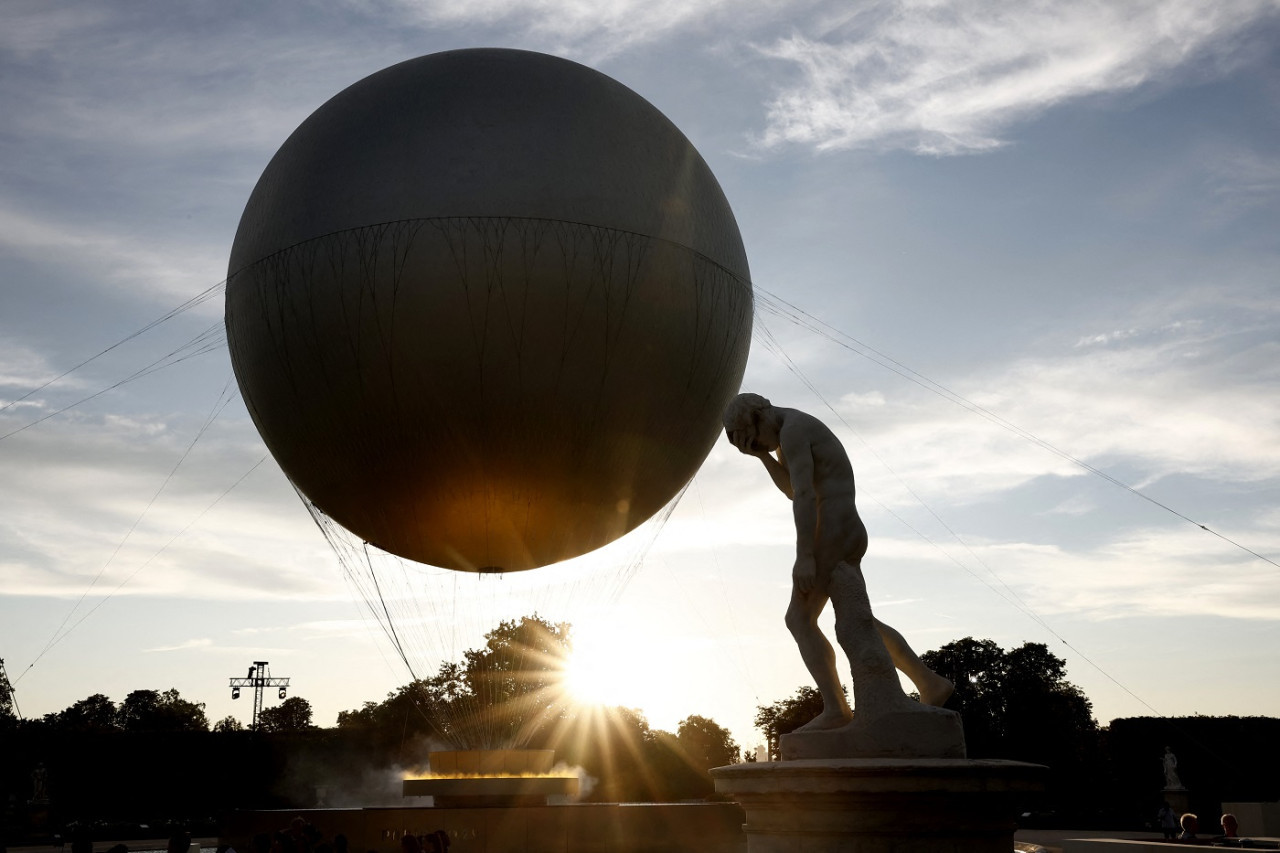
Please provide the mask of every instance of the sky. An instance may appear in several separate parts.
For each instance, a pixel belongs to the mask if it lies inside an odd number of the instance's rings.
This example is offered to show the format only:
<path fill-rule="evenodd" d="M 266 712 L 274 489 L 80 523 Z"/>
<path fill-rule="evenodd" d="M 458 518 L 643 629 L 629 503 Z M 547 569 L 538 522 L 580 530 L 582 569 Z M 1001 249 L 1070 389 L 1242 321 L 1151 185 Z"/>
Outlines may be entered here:
<path fill-rule="evenodd" d="M 221 283 L 240 213 L 263 167 L 291 131 L 330 96 L 378 69 L 422 54 L 473 46 L 517 47 L 560 55 L 607 73 L 656 105 L 690 138 L 716 174 L 739 221 L 757 292 L 756 335 L 743 387 L 822 417 L 850 451 L 871 543 L 864 567 L 873 608 L 921 652 L 964 637 L 1047 644 L 1094 703 L 1095 716 L 1280 715 L 1280 408 L 1280 2 L 1202 0 L 1108 2 L 621 0 L 605 3 L 546 0 L 110 4 L 9 0 L 0 34 L 0 482 L 0 651 L 25 717 L 55 712 L 86 696 L 175 687 L 217 719 L 251 711 L 226 684 L 260 659 L 312 704 L 320 725 L 408 681 L 409 673 L 257 435 L 236 391 L 221 325 Z M 398 569 L 412 665 L 424 672 L 474 646 L 495 620 L 525 611 L 571 622 L 604 699 L 642 708 L 654 726 L 671 730 L 689 713 L 712 717 L 750 748 L 755 707 L 789 696 L 809 679 L 783 623 L 795 544 L 790 509 L 759 465 L 720 442 L 664 525 L 655 523 L 542 581 Z M 555 591 L 560 577 L 585 578 L 572 600 Z"/>

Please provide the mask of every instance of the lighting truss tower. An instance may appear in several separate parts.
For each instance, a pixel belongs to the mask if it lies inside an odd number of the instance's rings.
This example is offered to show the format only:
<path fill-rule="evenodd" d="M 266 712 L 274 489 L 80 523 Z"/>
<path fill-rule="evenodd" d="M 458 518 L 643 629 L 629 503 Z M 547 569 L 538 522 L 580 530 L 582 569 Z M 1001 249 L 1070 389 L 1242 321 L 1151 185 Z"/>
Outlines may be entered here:
<path fill-rule="evenodd" d="M 286 696 L 286 692 L 289 685 L 290 678 L 274 678 L 269 676 L 268 662 L 262 661 L 255 661 L 249 668 L 247 678 L 231 678 L 229 685 L 232 691 L 232 699 L 238 699 L 242 688 L 252 688 L 254 692 L 254 703 L 251 729 L 258 731 L 260 713 L 263 707 L 263 698 L 264 690 L 269 687 L 278 688 L 278 696 L 282 701 Z"/>

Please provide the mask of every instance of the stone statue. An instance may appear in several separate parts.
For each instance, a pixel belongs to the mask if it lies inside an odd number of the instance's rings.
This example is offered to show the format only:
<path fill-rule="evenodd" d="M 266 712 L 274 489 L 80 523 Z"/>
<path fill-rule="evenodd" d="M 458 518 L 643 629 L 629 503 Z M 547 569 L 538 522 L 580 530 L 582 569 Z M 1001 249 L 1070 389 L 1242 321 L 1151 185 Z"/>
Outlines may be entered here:
<path fill-rule="evenodd" d="M 800 734 L 838 730 L 848 736 L 789 756 L 784 735 L 783 758 L 884 756 L 963 757 L 963 738 L 957 714 L 940 709 L 955 688 L 949 680 L 930 671 L 897 631 L 873 618 L 860 565 L 868 544 L 867 531 L 856 509 L 854 477 L 849 459 L 836 436 L 819 420 L 801 411 L 774 406 L 758 394 L 741 394 L 728 405 L 723 420 L 729 441 L 742 453 L 759 458 L 777 487 L 792 501 L 797 537 L 791 599 L 785 621 L 824 700 L 823 713 L 799 729 Z M 851 663 L 856 721 L 841 689 L 833 647 L 818 628 L 817 619 L 830 599 L 836 618 L 836 638 Z M 912 701 L 902 690 L 894 668 L 900 669 L 916 686 L 922 702 Z M 819 754 L 836 750 L 842 755 Z"/>
<path fill-rule="evenodd" d="M 44 803 L 48 802 L 47 782 L 47 771 L 43 763 L 39 763 L 32 771 L 31 776 L 33 791 L 31 802 L 36 803 Z"/>
<path fill-rule="evenodd" d="M 1177 761 L 1176 757 L 1169 746 L 1166 746 L 1163 758 L 1163 768 L 1165 779 L 1165 789 L 1181 789 L 1184 787 L 1181 782 L 1176 771 L 1177 765 Z"/>

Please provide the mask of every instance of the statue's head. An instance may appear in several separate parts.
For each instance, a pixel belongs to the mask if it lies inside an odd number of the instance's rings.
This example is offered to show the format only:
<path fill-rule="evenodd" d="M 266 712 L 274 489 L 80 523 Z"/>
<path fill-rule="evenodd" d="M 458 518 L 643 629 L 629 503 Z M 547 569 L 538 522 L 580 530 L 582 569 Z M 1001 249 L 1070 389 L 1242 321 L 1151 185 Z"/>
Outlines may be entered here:
<path fill-rule="evenodd" d="M 767 438 L 763 444 L 758 444 L 756 439 L 760 437 L 761 416 L 764 412 L 772 407 L 770 401 L 760 395 L 752 393 L 742 393 L 733 399 L 725 409 L 723 419 L 726 435 L 731 443 L 745 454 L 759 448 L 770 449 Z"/>
<path fill-rule="evenodd" d="M 731 431 L 736 428 L 749 428 L 760 411 L 771 407 L 770 401 L 762 396 L 754 393 L 743 393 L 736 396 L 727 406 L 723 415 L 723 421 L 726 431 Z"/>

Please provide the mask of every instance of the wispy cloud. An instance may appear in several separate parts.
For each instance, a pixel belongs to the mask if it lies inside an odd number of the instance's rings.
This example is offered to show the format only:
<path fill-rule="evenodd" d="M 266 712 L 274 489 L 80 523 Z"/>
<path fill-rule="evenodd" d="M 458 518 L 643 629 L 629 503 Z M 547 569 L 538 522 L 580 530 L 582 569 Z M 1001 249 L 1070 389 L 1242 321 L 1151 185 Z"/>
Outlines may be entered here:
<path fill-rule="evenodd" d="M 602 4 L 577 0 L 473 0 L 467 3 L 432 0 L 424 3 L 411 0 L 395 0 L 391 4 L 407 19 L 432 26 L 502 26 L 519 29 L 526 39 L 532 38 L 554 52 L 580 56 L 589 61 L 598 61 L 669 34 L 695 26 L 703 26 L 732 8 L 734 15 L 752 17 L 768 7 L 765 3 L 731 3 L 727 0 L 614 0 Z"/>
<path fill-rule="evenodd" d="M 1280 619 L 1280 591 L 1274 581 L 1275 569 L 1243 553 L 1224 548 L 1220 539 L 1189 527 L 1176 529 L 1155 528 L 1129 531 L 1099 548 L 1072 552 L 1060 548 L 1011 543 L 993 550 L 986 556 L 993 564 L 1008 567 L 1004 577 L 1017 583 L 1033 606 L 1042 613 L 1070 613 L 1094 619 L 1115 619 L 1139 615 L 1160 616 L 1216 616 L 1239 619 Z M 1276 529 L 1251 528 L 1226 530 L 1227 535 L 1252 538 L 1259 547 L 1274 553 L 1280 544 Z"/>
<path fill-rule="evenodd" d="M 899 0 L 867 6 L 806 33 L 804 29 L 760 47 L 762 54 L 796 67 L 799 79 L 783 87 L 768 105 L 768 124 L 759 141 L 766 148 L 793 142 L 823 150 L 865 147 L 900 147 L 934 155 L 983 151 L 1003 144 L 1002 134 L 1012 122 L 1071 98 L 1132 89 L 1204 53 L 1225 50 L 1233 36 L 1279 8 L 1273 0 L 1221 3 L 1214 0 L 1145 0 L 1119 4 L 1100 0 L 1066 4 L 1054 2 L 994 3 L 983 0 L 958 0 L 946 3 L 923 0 Z"/>
<path fill-rule="evenodd" d="M 158 647 L 143 649 L 144 652 L 152 653 L 157 652 L 167 652 L 187 650 L 191 649 L 212 647 L 213 643 L 213 639 L 205 637 L 206 638 L 194 638 L 187 640 L 175 645 Z"/>
<path fill-rule="evenodd" d="M 88 281 L 96 281 L 105 290 L 149 293 L 169 301 L 188 298 L 215 283 L 223 271 L 224 259 L 203 243 L 182 244 L 175 242 L 158 246 L 146 235 L 130 229 L 117 232 L 99 220 L 88 222 L 48 219 L 27 211 L 17 210 L 0 198 L 0 248 L 33 260 L 52 261 Z M 210 315 L 221 311 L 217 303 L 195 309 Z"/>
<path fill-rule="evenodd" d="M 205 597 L 239 600 L 278 594 L 311 601 L 346 597 L 331 554 L 279 471 L 266 465 L 220 501 L 218 497 L 255 464 L 263 451 L 246 420 L 222 423 L 196 445 L 171 480 L 165 479 L 194 431 L 190 422 L 108 416 L 79 419 L 15 436 L 4 444 L 5 489 L 0 492 L 0 540 L 6 594 L 77 598 L 89 591 L 85 610 L 107 595 Z"/>

